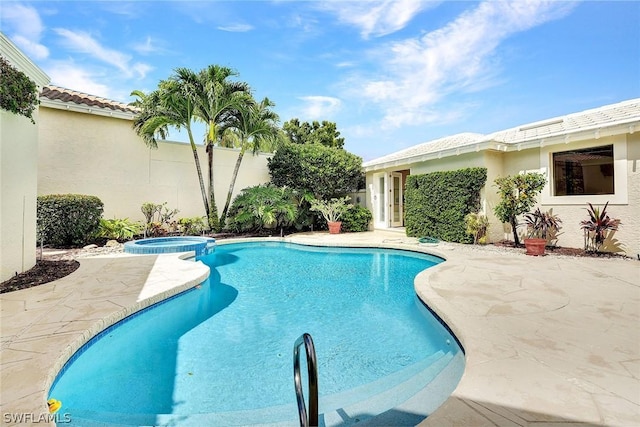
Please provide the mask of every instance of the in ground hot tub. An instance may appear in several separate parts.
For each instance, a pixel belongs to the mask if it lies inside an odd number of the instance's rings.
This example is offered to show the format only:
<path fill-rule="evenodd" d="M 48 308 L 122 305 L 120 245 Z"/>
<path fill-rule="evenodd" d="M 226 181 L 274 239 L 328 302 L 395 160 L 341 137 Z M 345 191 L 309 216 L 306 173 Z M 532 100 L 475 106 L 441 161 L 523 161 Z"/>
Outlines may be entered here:
<path fill-rule="evenodd" d="M 124 252 L 134 254 L 157 254 L 195 251 L 195 256 L 201 256 L 206 255 L 214 251 L 215 247 L 215 239 L 209 237 L 187 236 L 177 236 L 175 237 L 166 237 L 150 238 L 126 242 L 124 246 Z"/>

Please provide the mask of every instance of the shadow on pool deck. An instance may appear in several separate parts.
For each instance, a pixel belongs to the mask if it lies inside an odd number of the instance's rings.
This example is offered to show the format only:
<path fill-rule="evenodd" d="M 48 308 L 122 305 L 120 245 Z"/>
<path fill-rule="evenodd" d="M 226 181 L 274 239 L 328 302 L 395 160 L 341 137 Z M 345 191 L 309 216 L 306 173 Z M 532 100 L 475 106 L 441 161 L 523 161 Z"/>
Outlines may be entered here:
<path fill-rule="evenodd" d="M 408 238 L 390 242 L 398 234 L 377 232 L 330 235 L 325 232 L 291 236 L 286 241 L 318 245 L 377 246 L 427 251 L 444 257 L 448 260 L 416 277 L 416 292 L 451 328 L 467 351 L 465 372 L 453 395 L 421 425 L 445 426 L 578 425 L 636 426 L 640 424 L 640 264 L 634 260 L 545 257 L 535 258 L 516 253 L 491 253 L 467 250 L 459 245 L 445 244 L 425 248 Z M 62 363 L 85 341 L 135 307 L 154 301 L 201 282 L 206 274 L 197 263 L 180 261 L 168 254 L 157 257 L 120 257 L 81 260 L 81 269 L 66 278 L 34 288 L 2 294 L 1 407 L 2 414 L 43 413 L 48 389 Z M 415 411 L 401 405 L 367 425 L 387 425 L 384 419 L 404 419 L 411 424 L 419 422 Z"/>

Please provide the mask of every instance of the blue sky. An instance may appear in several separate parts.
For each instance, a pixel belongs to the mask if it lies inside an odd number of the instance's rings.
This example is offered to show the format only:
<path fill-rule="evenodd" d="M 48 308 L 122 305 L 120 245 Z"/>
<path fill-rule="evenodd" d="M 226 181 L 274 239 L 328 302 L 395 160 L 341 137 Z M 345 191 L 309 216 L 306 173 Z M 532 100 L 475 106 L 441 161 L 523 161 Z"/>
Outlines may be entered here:
<path fill-rule="evenodd" d="M 292 118 L 335 121 L 346 141 L 346 149 L 368 160 L 429 140 L 462 132 L 490 133 L 530 122 L 640 97 L 640 2 L 632 1 L 485 1 L 333 1 L 135 1 L 43 1 L 25 2 L 3 1 L 0 5 L 0 29 L 60 86 L 125 102 L 133 100 L 128 95 L 135 89 L 151 91 L 178 66 L 198 70 L 212 63 L 232 67 L 253 89 L 256 98 L 270 97 L 282 123 Z M 174 132 L 171 139 L 182 138 Z"/>

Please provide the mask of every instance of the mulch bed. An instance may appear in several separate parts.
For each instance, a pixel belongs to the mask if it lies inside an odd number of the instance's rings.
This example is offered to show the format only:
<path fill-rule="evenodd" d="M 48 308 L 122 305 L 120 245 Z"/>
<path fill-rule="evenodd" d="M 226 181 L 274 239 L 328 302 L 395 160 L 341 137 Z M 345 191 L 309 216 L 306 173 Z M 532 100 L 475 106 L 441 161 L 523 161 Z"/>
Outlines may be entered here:
<path fill-rule="evenodd" d="M 10 279 L 0 283 L 0 293 L 4 293 L 32 287 L 47 283 L 64 277 L 70 274 L 79 268 L 80 264 L 77 260 L 38 260 L 35 266 L 29 270 L 15 276 Z"/>
<path fill-rule="evenodd" d="M 611 258 L 627 258 L 627 256 L 623 254 L 604 252 L 595 252 L 585 251 L 585 249 L 554 246 L 548 246 L 546 249 L 546 255 L 557 255 L 579 257 Z M 524 244 L 522 244 L 516 247 L 513 241 L 504 240 L 496 242 L 492 245 L 513 248 L 518 248 L 525 249 Z"/>

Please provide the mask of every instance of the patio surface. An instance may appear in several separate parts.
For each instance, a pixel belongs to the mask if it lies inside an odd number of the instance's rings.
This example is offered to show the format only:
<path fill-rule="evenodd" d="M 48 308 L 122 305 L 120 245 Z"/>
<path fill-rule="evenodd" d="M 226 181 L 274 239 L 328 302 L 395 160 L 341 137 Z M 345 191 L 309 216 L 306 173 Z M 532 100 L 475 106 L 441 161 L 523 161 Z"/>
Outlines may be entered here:
<path fill-rule="evenodd" d="M 420 274 L 416 279 L 416 292 L 450 327 L 465 348 L 466 364 L 464 375 L 451 397 L 420 426 L 556 426 L 587 425 L 640 426 L 640 262 L 633 260 L 526 256 L 521 253 L 496 252 L 447 243 L 431 246 L 418 245 L 415 240 L 396 233 L 375 232 L 347 234 L 308 233 L 287 237 L 286 241 L 319 245 L 378 246 L 419 250 L 442 256 L 448 261 Z M 46 414 L 47 391 L 60 368 L 71 354 L 92 336 L 130 313 L 199 283 L 208 275 L 208 269 L 201 264 L 180 260 L 175 256 L 122 256 L 82 259 L 80 269 L 66 278 L 33 288 L 0 295 L 1 366 L 0 409 L 3 425 L 25 425 L 11 420 L 8 414 Z M 419 399 L 412 399 L 393 410 L 393 415 L 409 418 L 420 406 Z M 384 415 L 377 424 L 384 425 Z"/>

